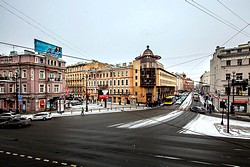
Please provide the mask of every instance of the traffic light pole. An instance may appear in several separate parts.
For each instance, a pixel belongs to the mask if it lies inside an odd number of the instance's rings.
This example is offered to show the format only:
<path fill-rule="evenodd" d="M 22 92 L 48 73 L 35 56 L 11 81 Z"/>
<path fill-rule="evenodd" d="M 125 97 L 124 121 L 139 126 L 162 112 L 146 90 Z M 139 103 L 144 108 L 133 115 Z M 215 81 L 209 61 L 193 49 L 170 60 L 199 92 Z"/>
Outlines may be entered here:
<path fill-rule="evenodd" d="M 229 133 L 229 112 L 230 114 L 229 110 L 230 112 L 230 106 L 229 104 L 230 100 L 229 102 L 230 98 L 230 90 L 231 90 L 229 86 L 230 79 L 228 79 L 228 107 L 227 120 L 227 133 Z"/>

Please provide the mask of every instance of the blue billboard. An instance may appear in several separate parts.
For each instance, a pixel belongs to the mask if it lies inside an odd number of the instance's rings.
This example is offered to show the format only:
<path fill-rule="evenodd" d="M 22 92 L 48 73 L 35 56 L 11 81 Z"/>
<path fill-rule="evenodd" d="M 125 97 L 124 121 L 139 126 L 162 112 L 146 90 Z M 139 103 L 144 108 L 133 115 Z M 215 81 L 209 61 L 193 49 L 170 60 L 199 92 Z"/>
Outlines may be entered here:
<path fill-rule="evenodd" d="M 52 55 L 57 56 L 60 58 L 62 58 L 62 49 L 61 47 L 50 44 L 36 39 L 34 39 L 34 43 L 35 49 L 36 52 L 40 52 L 47 53 Z"/>

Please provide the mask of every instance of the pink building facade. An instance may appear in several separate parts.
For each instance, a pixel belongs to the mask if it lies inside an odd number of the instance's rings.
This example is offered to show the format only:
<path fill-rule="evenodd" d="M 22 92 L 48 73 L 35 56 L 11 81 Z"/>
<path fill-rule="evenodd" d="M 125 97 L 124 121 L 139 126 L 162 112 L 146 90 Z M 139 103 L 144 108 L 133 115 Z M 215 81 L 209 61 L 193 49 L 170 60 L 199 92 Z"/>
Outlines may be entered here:
<path fill-rule="evenodd" d="M 28 51 L 24 51 L 21 55 L 14 52 L 7 56 L 0 55 L 0 112 L 13 111 L 17 110 L 23 113 L 34 113 L 44 111 L 57 110 L 58 106 L 58 101 L 65 98 L 65 88 L 66 84 L 65 79 L 66 62 L 59 58 L 55 56 L 49 55 L 40 55 L 33 52 Z"/>

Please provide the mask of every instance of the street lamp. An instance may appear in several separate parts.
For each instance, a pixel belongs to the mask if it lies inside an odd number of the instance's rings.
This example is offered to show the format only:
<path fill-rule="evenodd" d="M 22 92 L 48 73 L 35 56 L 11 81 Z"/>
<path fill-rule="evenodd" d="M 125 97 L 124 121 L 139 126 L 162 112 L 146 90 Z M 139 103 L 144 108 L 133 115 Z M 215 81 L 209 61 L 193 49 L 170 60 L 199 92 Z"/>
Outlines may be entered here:
<path fill-rule="evenodd" d="M 86 90 L 85 92 L 86 96 L 86 112 L 88 112 L 88 86 L 87 88 L 88 84 L 87 86 L 88 79 L 88 75 L 87 72 L 85 78 L 86 86 L 85 84 Z M 84 114 L 83 111 L 84 112 L 82 108 L 82 113 L 83 114 Z M 84 79 L 84 75 L 83 73 L 83 78 L 81 79 Z"/>
<path fill-rule="evenodd" d="M 19 93 L 19 89 L 21 88 L 18 88 L 18 85 L 17 80 L 19 76 L 18 72 L 17 71 L 13 77 L 12 77 L 14 81 L 15 78 L 15 87 L 16 91 L 15 89 L 16 99 L 16 113 L 19 113 L 19 97 L 18 99 L 19 95 L 18 97 Z"/>
<path fill-rule="evenodd" d="M 237 72 L 234 71 L 232 72 L 233 74 L 232 84 L 233 88 L 233 94 L 232 105 L 230 106 L 232 106 L 231 110 L 231 114 L 234 114 L 234 92 L 235 78 L 235 73 Z"/>

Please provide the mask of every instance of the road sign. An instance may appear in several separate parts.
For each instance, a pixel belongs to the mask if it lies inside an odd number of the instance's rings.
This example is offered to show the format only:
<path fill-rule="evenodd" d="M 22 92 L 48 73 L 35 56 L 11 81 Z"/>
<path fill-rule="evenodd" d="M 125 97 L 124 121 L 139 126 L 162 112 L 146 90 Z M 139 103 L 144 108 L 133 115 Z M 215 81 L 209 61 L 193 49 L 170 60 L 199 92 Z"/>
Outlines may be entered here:
<path fill-rule="evenodd" d="M 18 95 L 18 102 L 22 102 L 22 95 Z"/>

